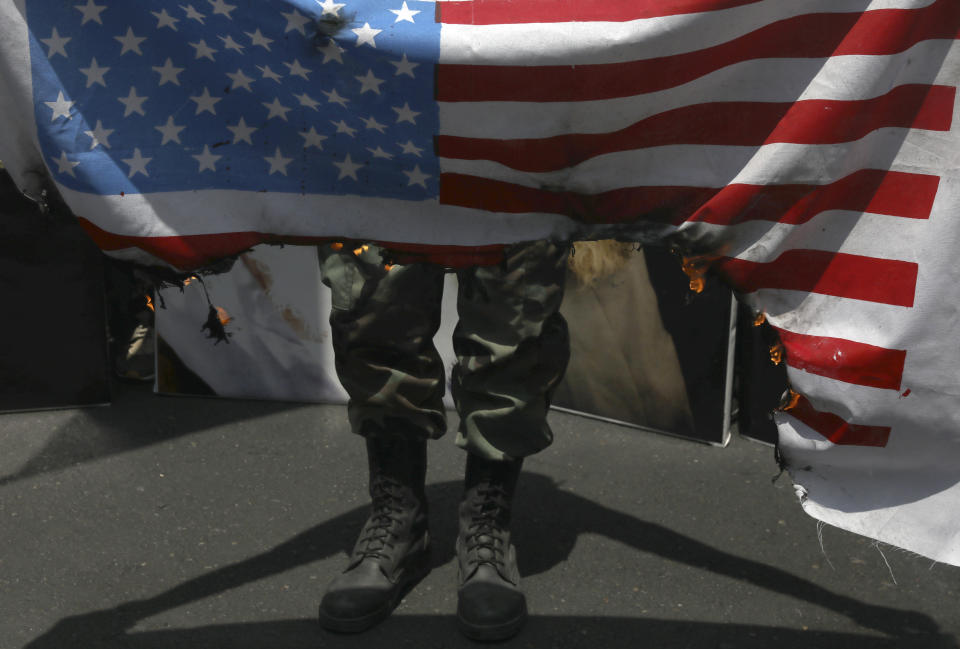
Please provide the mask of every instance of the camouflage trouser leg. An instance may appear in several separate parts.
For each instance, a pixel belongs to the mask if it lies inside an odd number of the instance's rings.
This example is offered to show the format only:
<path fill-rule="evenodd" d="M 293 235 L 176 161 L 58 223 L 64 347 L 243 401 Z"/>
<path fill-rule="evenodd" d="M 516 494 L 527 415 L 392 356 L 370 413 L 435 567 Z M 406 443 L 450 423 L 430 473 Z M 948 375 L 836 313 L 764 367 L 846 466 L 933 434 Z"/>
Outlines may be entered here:
<path fill-rule="evenodd" d="M 331 330 L 338 377 L 349 395 L 348 413 L 353 431 L 363 435 L 384 431 L 438 438 L 445 433 L 446 423 L 442 400 L 445 388 L 443 363 L 433 344 L 433 338 L 439 326 L 443 279 L 443 268 L 426 264 L 396 265 L 389 270 L 384 268 L 379 247 L 372 246 L 357 256 L 350 250 L 335 251 L 323 246 L 319 248 L 323 282 L 332 289 Z"/>
<path fill-rule="evenodd" d="M 545 420 L 551 394 L 562 377 L 570 353 L 566 325 L 558 310 L 562 299 L 568 247 L 543 241 L 509 247 L 501 265 L 459 270 L 458 322 L 453 340 L 458 362 L 453 374 L 453 396 L 462 421 L 456 443 L 473 453 L 491 459 L 527 456 L 548 446 L 553 436 Z M 425 264 L 395 265 L 388 271 L 382 267 L 379 250 L 372 246 L 364 254 L 320 248 L 324 282 L 334 291 L 331 324 L 338 376 L 351 398 L 348 409 L 353 431 L 363 434 L 385 429 L 410 429 L 402 424 L 408 421 L 426 437 L 440 437 L 446 428 L 443 410 L 444 368 L 431 340 L 439 325 L 443 277 L 441 268 Z"/>
<path fill-rule="evenodd" d="M 453 341 L 458 360 L 452 376 L 452 392 L 461 421 L 456 443 L 472 453 L 489 459 L 518 458 L 535 453 L 552 443 L 552 433 L 546 421 L 551 395 L 563 376 L 569 357 L 569 341 L 566 324 L 559 311 L 563 295 L 569 245 L 541 241 L 509 247 L 503 262 L 498 266 L 470 268 L 459 272 L 458 321 Z"/>

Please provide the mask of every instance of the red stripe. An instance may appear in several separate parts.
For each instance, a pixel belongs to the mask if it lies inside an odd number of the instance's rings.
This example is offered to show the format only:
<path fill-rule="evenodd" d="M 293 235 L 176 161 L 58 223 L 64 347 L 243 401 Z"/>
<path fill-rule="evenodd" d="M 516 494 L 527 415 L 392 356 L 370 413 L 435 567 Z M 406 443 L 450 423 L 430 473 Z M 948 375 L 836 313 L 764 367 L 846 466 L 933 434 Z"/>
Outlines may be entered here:
<path fill-rule="evenodd" d="M 774 221 L 793 225 L 805 223 L 820 213 L 831 210 L 844 210 L 918 219 L 929 219 L 940 178 L 936 176 L 872 169 L 863 169 L 828 185 L 808 185 L 802 184 L 765 186 L 742 184 L 729 185 L 701 207 L 689 220 L 725 225 L 754 220 Z"/>
<path fill-rule="evenodd" d="M 160 236 L 154 237 L 118 235 L 104 230 L 82 217 L 78 217 L 78 221 L 98 247 L 105 251 L 138 248 L 182 270 L 194 269 L 217 260 L 238 254 L 256 245 L 271 240 L 270 235 L 254 232 L 241 232 L 185 236 Z"/>
<path fill-rule="evenodd" d="M 786 411 L 786 414 L 791 415 L 833 443 L 840 445 L 849 445 L 886 447 L 891 431 L 890 427 L 851 424 L 834 414 L 817 411 L 804 396 L 800 396 L 799 400 L 794 407 Z"/>
<path fill-rule="evenodd" d="M 736 290 L 747 293 L 763 289 L 795 290 L 906 307 L 913 306 L 918 268 L 916 263 L 816 250 L 788 250 L 771 262 L 763 263 L 733 258 L 725 258 L 717 264 L 717 270 L 728 278 Z"/>
<path fill-rule="evenodd" d="M 331 237 L 281 236 L 255 232 L 240 232 L 204 235 L 153 237 L 143 237 L 119 235 L 103 230 L 85 218 L 78 217 L 79 223 L 99 248 L 106 251 L 139 248 L 183 271 L 195 270 L 223 258 L 237 255 L 259 244 L 319 245 L 336 239 Z M 396 254 L 396 263 L 428 262 L 451 267 L 479 266 L 497 264 L 502 259 L 503 245 L 470 246 L 454 246 L 383 242 L 375 242 Z"/>
<path fill-rule="evenodd" d="M 839 338 L 806 335 L 776 328 L 786 351 L 786 361 L 788 365 L 811 373 L 849 383 L 871 387 L 896 390 L 900 389 L 906 354 L 906 350 L 890 349 Z"/>
<path fill-rule="evenodd" d="M 751 220 L 777 221 L 791 225 L 803 223 L 826 210 L 850 210 L 908 218 L 928 219 L 940 178 L 934 176 L 877 170 L 862 170 L 828 185 L 776 185 L 768 186 L 733 184 L 722 189 L 701 187 L 667 186 L 645 186 L 624 188 L 589 195 L 524 186 L 480 177 L 451 173 L 441 174 L 439 199 L 441 203 L 504 213 L 549 213 L 566 215 L 576 220 L 589 223 L 622 223 L 642 220 L 678 225 L 687 220 L 729 225 Z"/>
<path fill-rule="evenodd" d="M 757 3 L 761 0 L 529 0 L 520 3 L 514 0 L 474 0 L 470 1 L 437 2 L 437 21 L 448 24 L 472 24 L 479 25 L 498 24 L 543 23 L 578 21 L 604 21 L 619 22 L 640 19 L 719 10 Z"/>
<path fill-rule="evenodd" d="M 442 64 L 437 67 L 437 97 L 439 101 L 514 101 L 547 102 L 595 100 L 630 96 L 673 88 L 735 63 L 762 58 L 823 58 L 842 55 L 887 55 L 901 52 L 919 42 L 930 39 L 956 39 L 960 33 L 960 3 L 955 0 L 940 0 L 921 9 L 892 9 L 850 13 L 812 14 L 782 20 L 720 45 L 681 54 L 622 63 L 542 66 L 511 66 Z"/>
<path fill-rule="evenodd" d="M 773 143 L 826 144 L 854 141 L 879 128 L 894 127 L 946 131 L 950 129 L 956 87 L 909 84 L 897 87 L 881 97 L 855 101 L 805 100 L 792 103 L 728 102 L 691 105 L 655 115 L 615 132 L 595 134 L 570 134 L 538 139 L 495 140 L 442 135 L 438 137 L 439 157 L 475 160 L 491 160 L 521 171 L 544 172 L 566 168 L 603 154 L 668 145 L 711 145 L 756 146 Z"/>
<path fill-rule="evenodd" d="M 480 177 L 449 173 L 441 173 L 439 201 L 443 204 L 454 205 L 504 213 L 527 213 L 534 212 L 566 215 L 576 220 L 589 223 L 621 223 L 639 220 L 677 224 L 721 190 L 714 188 L 680 187 L 631 187 L 591 195 L 529 187 Z"/>

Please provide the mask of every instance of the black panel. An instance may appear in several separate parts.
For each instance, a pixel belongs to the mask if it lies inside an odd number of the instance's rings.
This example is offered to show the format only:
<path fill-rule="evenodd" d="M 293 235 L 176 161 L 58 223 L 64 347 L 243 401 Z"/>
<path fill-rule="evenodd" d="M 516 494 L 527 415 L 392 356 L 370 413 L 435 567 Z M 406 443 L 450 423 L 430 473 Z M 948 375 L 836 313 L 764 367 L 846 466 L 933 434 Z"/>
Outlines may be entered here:
<path fill-rule="evenodd" d="M 19 410 L 104 403 L 109 401 L 102 254 L 71 217 L 42 214 L 33 203 L 22 196 L 6 172 L 0 171 L 0 410 Z"/>
<path fill-rule="evenodd" d="M 741 325 L 737 333 L 737 387 L 736 392 L 739 403 L 737 423 L 741 435 L 764 442 L 775 444 L 777 440 L 777 431 L 771 413 L 779 406 L 784 392 L 787 388 L 786 368 L 784 363 L 775 364 L 771 361 L 770 348 L 780 342 L 775 332 L 767 323 L 753 326 L 754 314 L 748 306 L 740 305 L 739 321 Z"/>

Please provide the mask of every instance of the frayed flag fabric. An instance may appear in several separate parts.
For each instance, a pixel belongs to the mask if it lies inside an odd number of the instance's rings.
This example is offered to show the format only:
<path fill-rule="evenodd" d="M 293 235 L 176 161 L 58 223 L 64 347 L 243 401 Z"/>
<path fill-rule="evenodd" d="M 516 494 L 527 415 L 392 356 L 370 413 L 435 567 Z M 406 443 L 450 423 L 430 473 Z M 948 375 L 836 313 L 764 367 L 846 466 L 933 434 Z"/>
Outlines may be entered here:
<path fill-rule="evenodd" d="M 614 236 L 673 245 L 685 251 L 695 272 L 714 270 L 779 331 L 794 397 L 777 415 L 782 457 L 811 516 L 947 563 L 960 564 L 960 349 L 953 343 L 960 319 L 960 270 L 953 257 L 960 234 L 960 160 L 956 96 L 960 73 L 960 3 L 954 0 L 614 0 L 595 2 L 568 0 L 307 0 L 120 3 L 109 0 L 0 0 L 0 155 L 24 190 L 35 192 L 46 175 L 100 246 L 118 256 L 189 269 L 265 241 L 312 242 L 337 237 L 447 250 L 537 239 Z"/>

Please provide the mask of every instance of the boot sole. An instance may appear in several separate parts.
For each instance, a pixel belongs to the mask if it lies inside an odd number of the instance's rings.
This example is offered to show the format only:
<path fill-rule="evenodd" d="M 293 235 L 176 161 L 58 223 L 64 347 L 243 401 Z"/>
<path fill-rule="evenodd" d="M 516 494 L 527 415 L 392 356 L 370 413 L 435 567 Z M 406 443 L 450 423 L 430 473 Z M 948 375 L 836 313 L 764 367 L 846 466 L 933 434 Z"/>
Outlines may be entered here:
<path fill-rule="evenodd" d="M 430 553 L 429 549 L 423 552 L 421 557 L 414 562 L 392 597 L 380 608 L 363 616 L 355 618 L 337 618 L 326 613 L 323 608 L 319 608 L 319 624 L 325 629 L 333 632 L 350 634 L 363 632 L 375 626 L 387 618 L 399 604 L 402 599 L 430 572 Z"/>
<path fill-rule="evenodd" d="M 496 625 L 478 625 L 470 623 L 458 615 L 458 626 L 462 634 L 471 640 L 482 642 L 496 642 L 506 640 L 516 635 L 524 625 L 528 617 L 525 605 L 522 614 L 516 618 L 507 622 Z"/>

